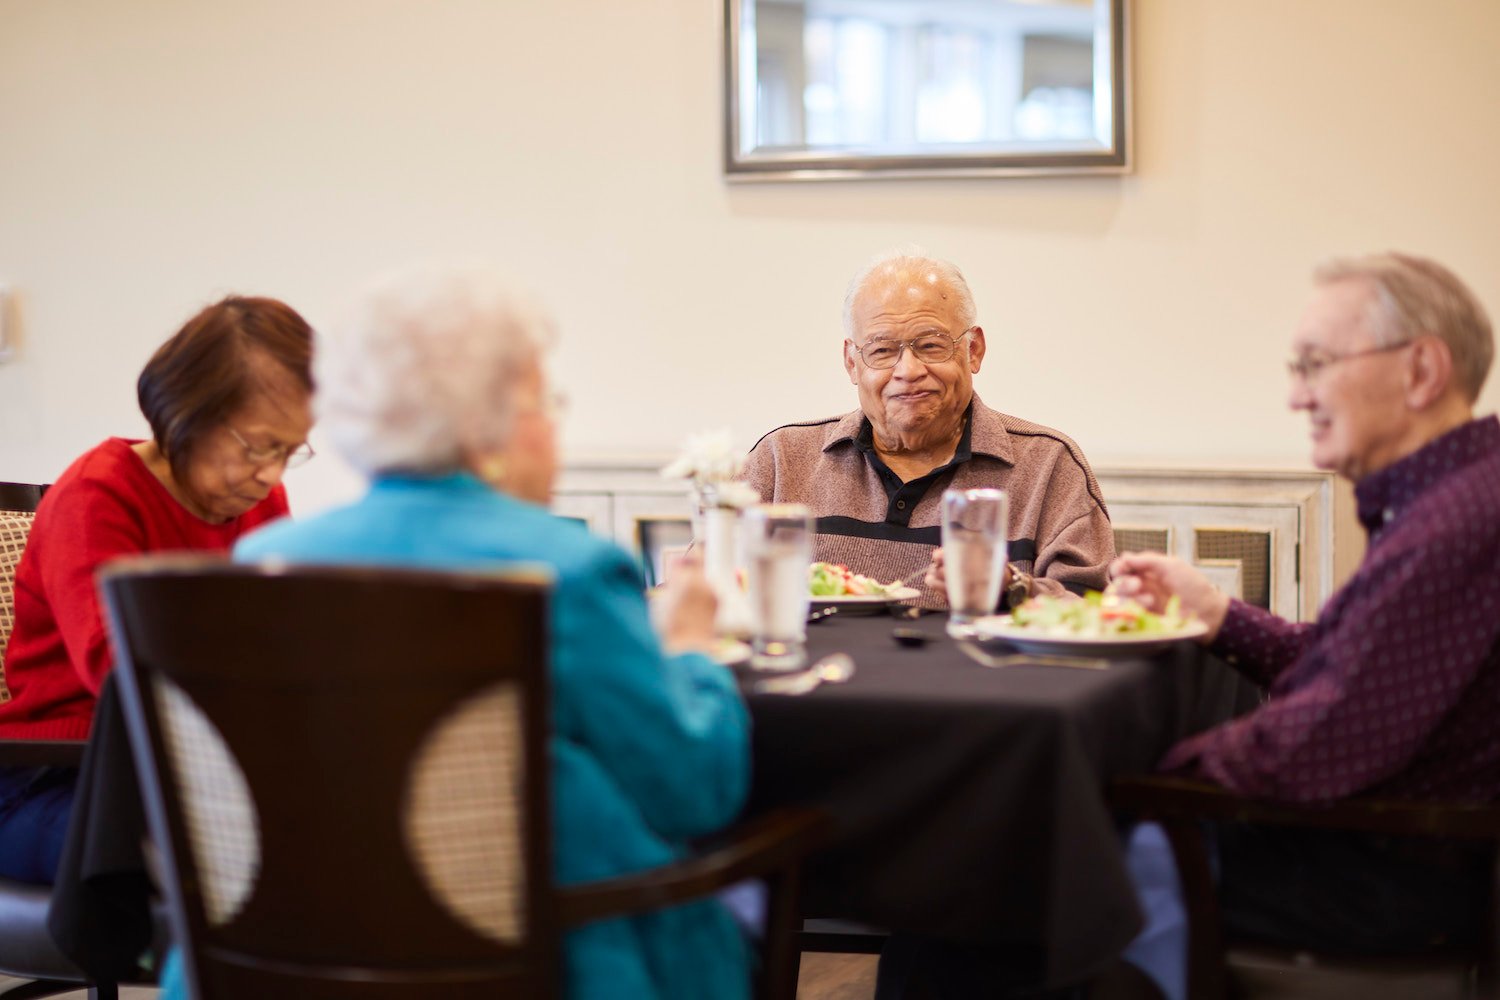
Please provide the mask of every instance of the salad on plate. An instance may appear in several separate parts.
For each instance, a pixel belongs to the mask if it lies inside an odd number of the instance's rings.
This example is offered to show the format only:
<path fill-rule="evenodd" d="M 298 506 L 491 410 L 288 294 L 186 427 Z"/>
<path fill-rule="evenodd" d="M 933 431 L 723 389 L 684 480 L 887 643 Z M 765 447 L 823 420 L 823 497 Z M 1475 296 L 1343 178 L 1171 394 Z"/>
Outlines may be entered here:
<path fill-rule="evenodd" d="M 901 599 L 904 588 L 899 580 L 886 584 L 875 579 L 852 571 L 844 565 L 824 562 L 813 562 L 809 568 L 809 593 L 815 597 L 860 597 Z"/>
<path fill-rule="evenodd" d="M 1161 613 L 1151 612 L 1134 600 L 1107 592 L 1089 591 L 1082 600 L 1042 595 L 1031 598 L 1012 611 L 1010 619 L 1012 627 L 1047 636 L 1076 639 L 1102 639 L 1133 637 L 1176 636 L 1197 622 L 1195 618 L 1181 614 L 1179 598 L 1172 596 Z"/>
<path fill-rule="evenodd" d="M 1182 641 L 1202 638 L 1208 627 L 1192 615 L 1182 613 L 1179 600 L 1172 598 L 1160 613 L 1152 612 L 1133 599 L 1106 592 L 1093 591 L 1081 599 L 1040 595 L 1025 602 L 1009 614 L 978 619 L 973 625 L 979 636 L 1001 640 L 1027 653 L 1112 657 L 1146 656 L 1165 650 Z"/>

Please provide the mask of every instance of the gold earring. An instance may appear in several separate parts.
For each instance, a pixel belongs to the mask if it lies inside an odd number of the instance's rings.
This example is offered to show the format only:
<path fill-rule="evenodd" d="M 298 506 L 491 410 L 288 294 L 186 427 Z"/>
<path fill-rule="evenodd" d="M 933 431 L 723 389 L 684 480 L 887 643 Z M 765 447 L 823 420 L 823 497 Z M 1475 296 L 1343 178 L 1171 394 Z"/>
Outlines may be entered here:
<path fill-rule="evenodd" d="M 482 480 L 491 485 L 497 487 L 503 484 L 508 470 L 505 460 L 499 456 L 490 456 L 481 460 L 476 471 Z"/>

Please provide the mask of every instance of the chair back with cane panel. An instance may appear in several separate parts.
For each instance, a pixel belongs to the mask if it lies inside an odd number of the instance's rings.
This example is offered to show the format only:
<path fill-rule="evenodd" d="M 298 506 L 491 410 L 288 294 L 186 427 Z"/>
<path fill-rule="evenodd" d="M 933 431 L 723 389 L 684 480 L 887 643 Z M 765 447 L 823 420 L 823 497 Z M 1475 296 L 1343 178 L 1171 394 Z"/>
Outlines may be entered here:
<path fill-rule="evenodd" d="M 10 694 L 5 682 L 4 659 L 9 637 L 14 624 L 14 576 L 24 550 L 36 509 L 46 489 L 46 485 L 0 482 L 0 703 L 9 700 Z"/>
<path fill-rule="evenodd" d="M 165 853 L 177 935 L 196 996 L 216 998 L 553 996 L 557 993 L 558 945 L 550 886 L 547 756 L 546 581 L 533 574 L 463 575 L 366 568 L 277 569 L 216 564 L 200 559 L 157 559 L 105 571 L 102 584 L 111 619 L 124 702 L 154 837 Z"/>

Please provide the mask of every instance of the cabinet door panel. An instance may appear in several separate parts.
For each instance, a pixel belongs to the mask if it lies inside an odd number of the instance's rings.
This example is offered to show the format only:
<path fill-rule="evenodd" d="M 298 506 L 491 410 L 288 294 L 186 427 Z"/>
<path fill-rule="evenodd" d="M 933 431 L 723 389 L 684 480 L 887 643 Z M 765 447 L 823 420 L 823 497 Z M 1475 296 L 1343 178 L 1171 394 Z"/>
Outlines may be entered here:
<path fill-rule="evenodd" d="M 1302 620 L 1299 559 L 1300 510 L 1296 505 L 1219 504 L 1131 501 L 1111 503 L 1112 520 L 1118 539 L 1162 542 L 1150 548 L 1165 551 L 1197 565 L 1225 591 L 1294 621 Z"/>

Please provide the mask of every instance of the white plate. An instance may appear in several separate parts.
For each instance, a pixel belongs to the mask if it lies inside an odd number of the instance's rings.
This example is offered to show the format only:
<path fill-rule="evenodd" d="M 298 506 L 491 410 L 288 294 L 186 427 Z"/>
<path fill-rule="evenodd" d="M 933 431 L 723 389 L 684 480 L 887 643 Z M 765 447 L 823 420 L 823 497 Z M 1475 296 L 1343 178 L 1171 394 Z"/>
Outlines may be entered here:
<path fill-rule="evenodd" d="M 853 607 L 875 605 L 881 605 L 913 599 L 920 596 L 921 591 L 910 587 L 898 587 L 883 595 L 809 596 L 811 609 L 830 606 L 839 607 Z"/>
<path fill-rule="evenodd" d="M 1001 640 L 1027 653 L 1119 657 L 1143 656 L 1162 651 L 1182 641 L 1196 639 L 1207 631 L 1205 623 L 1193 621 L 1173 632 L 1114 636 L 1103 638 L 1046 635 L 1033 628 L 1014 626 L 1009 615 L 981 617 L 972 624 L 979 638 Z"/>
<path fill-rule="evenodd" d="M 710 658 L 725 666 L 734 666 L 747 662 L 752 654 L 752 649 L 748 644 L 733 638 L 721 638 L 716 644 L 710 653 Z"/>

